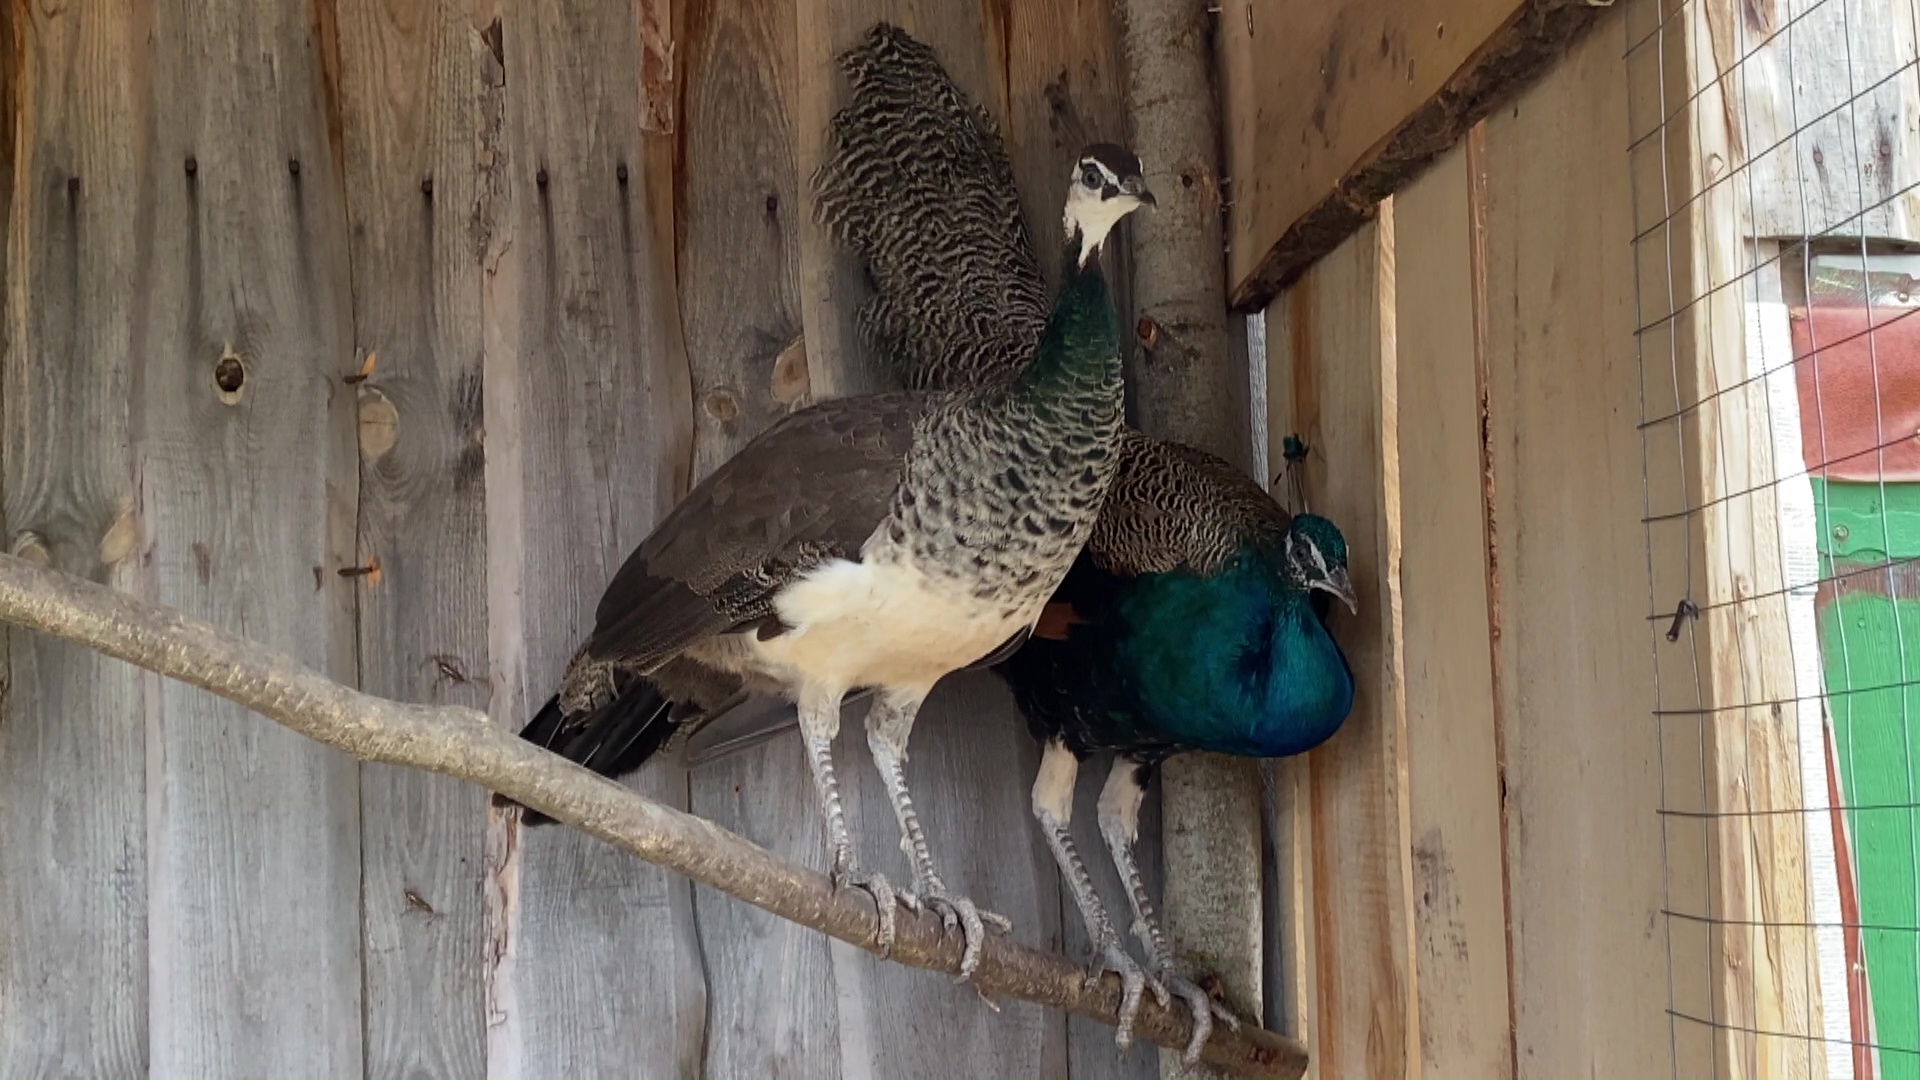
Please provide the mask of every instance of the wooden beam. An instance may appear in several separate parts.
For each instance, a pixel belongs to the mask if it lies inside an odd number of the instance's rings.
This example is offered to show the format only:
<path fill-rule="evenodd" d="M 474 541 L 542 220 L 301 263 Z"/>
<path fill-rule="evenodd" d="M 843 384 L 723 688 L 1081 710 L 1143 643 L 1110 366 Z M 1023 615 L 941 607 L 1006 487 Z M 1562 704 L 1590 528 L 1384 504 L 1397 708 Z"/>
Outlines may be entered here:
<path fill-rule="evenodd" d="M 672 88 L 657 86 L 670 17 L 660 0 L 623 4 L 568 0 L 557 4 L 499 4 L 507 83 L 501 133 L 510 199 L 494 220 L 486 302 L 485 396 L 488 581 L 493 720 L 504 730 L 517 731 L 555 688 L 572 648 L 591 627 L 595 601 L 624 558 L 686 491 L 693 446 L 692 391 L 677 309 L 674 260 Z M 701 1074 L 706 1042 L 706 982 L 688 884 L 652 866 L 638 866 L 566 829 L 523 830 L 516 817 L 493 810 L 487 857 L 487 1065 L 493 1075 Z M 633 779 L 638 788 L 679 808 L 687 800 L 685 779 L 649 769 Z"/>
<path fill-rule="evenodd" d="M 1237 311 L 1255 311 L 1373 216 L 1379 201 L 1397 191 L 1495 107 L 1544 73 L 1604 9 L 1601 0 L 1367 0 L 1272 7 L 1249 0 L 1225 0 L 1218 31 L 1227 164 L 1229 301 Z"/>
<path fill-rule="evenodd" d="M 0 4 L 0 326 L 1 433 L 0 488 L 6 492 L 4 548 L 40 563 L 129 590 L 142 588 L 141 559 L 125 544 L 103 545 L 137 495 L 127 391 L 137 367 L 129 347 L 132 313 L 123 298 L 138 265 L 143 150 L 103 116 L 142 122 L 153 99 L 152 64 L 139 62 L 145 29 L 118 8 Z M 146 738 L 140 720 L 143 687 L 139 675 L 86 650 L 32 635 L 9 631 L 4 640 L 4 700 L 0 700 L 0 1002 L 0 1074 L 145 1075 L 148 1063 Z"/>
<path fill-rule="evenodd" d="M 1663 49 L 1661 69 L 1684 73 L 1686 95 L 1698 104 L 1666 121 L 1663 191 L 1677 212 L 1665 226 L 1641 221 L 1640 273 L 1658 272 L 1660 289 L 1640 289 L 1643 375 L 1650 533 L 1677 572 L 1659 575 L 1653 599 L 1662 611 L 1685 596 L 1703 613 L 1673 642 L 1658 642 L 1663 711 L 1693 731 L 1693 756 L 1705 763 L 1687 795 L 1713 822 L 1684 853 L 1683 878 L 1700 886 L 1673 907 L 1705 934 L 1705 972 L 1688 976 L 1704 993 L 1675 1003 L 1676 1012 L 1717 1025 L 1710 1042 L 1716 1076 L 1825 1076 L 1823 1004 L 1804 807 L 1817 803 L 1822 777 L 1802 778 L 1802 744 L 1818 738 L 1818 726 L 1803 725 L 1789 611 L 1789 583 L 1780 520 L 1783 473 L 1776 461 L 1769 379 L 1755 378 L 1763 361 L 1758 304 L 1770 304 L 1784 323 L 1776 277 L 1761 275 L 1761 249 L 1750 239 L 1788 203 L 1820 215 L 1827 202 L 1810 182 L 1812 201 L 1756 196 L 1756 190 L 1801 189 L 1800 176 L 1779 177 L 1763 148 L 1749 143 L 1748 106 L 1769 104 L 1761 80 L 1733 67 L 1766 11 L 1727 0 L 1693 4 L 1650 49 Z M 1846 82 L 1845 49 L 1818 51 L 1826 78 Z M 1792 54 L 1805 80 L 1817 79 L 1797 50 Z M 1857 172 L 1850 160 L 1836 163 L 1840 174 Z"/>
<path fill-rule="evenodd" d="M 1490 640 L 1492 630 L 1481 417 L 1485 401 L 1484 328 L 1477 318 L 1476 194 L 1485 197 L 1470 175 L 1468 146 L 1452 150 L 1393 200 L 1397 277 L 1420 285 L 1396 290 L 1397 340 L 1408 343 L 1397 365 L 1403 559 L 1401 566 L 1407 706 L 1407 758 L 1414 903 L 1414 940 L 1423 1074 L 1430 1076 L 1514 1076 L 1508 980 L 1504 840 L 1499 783 L 1500 752 Z"/>
<path fill-rule="evenodd" d="M 1636 429 L 1642 380 L 1634 346 L 1633 231 L 1625 137 L 1628 92 L 1616 16 L 1548 76 L 1485 124 L 1485 270 L 1487 414 L 1495 566 L 1496 666 L 1509 828 L 1511 959 L 1516 1075 L 1700 1076 L 1701 1062 L 1674 1055 L 1668 1036 L 1668 952 L 1663 923 L 1662 768 L 1654 718 L 1655 680 L 1648 605 L 1641 434 Z"/>
<path fill-rule="evenodd" d="M 357 399 L 362 467 L 358 565 L 380 567 L 381 575 L 358 578 L 360 688 L 398 700 L 484 707 L 488 697 L 484 459 L 481 431 L 484 237 L 467 227 L 478 206 L 490 213 L 495 172 L 473 167 L 474 147 L 497 139 L 504 70 L 470 20 L 438 17 L 435 6 L 406 0 L 342 0 L 336 5 L 355 323 L 364 380 L 339 390 Z M 479 1075 L 486 1071 L 485 1009 L 481 981 L 485 796 L 470 786 L 411 770 L 369 764 L 361 767 L 361 817 L 382 826 L 364 831 L 362 856 L 366 1069 L 374 1075 Z M 467 10 L 474 0 L 451 0 L 448 6 Z"/>
<path fill-rule="evenodd" d="M 1362 604 L 1356 616 L 1337 608 L 1332 625 L 1358 680 L 1355 708 L 1341 731 L 1303 759 L 1305 895 L 1310 903 L 1313 964 L 1305 1002 L 1317 1076 L 1419 1076 L 1420 1037 L 1414 987 L 1411 845 L 1407 836 L 1407 737 L 1400 585 L 1400 460 L 1397 429 L 1394 217 L 1389 213 L 1370 223 L 1302 279 L 1269 312 L 1269 428 L 1277 437 L 1296 431 L 1312 449 L 1305 485 L 1310 508 L 1338 523 L 1348 541 L 1352 579 Z"/>

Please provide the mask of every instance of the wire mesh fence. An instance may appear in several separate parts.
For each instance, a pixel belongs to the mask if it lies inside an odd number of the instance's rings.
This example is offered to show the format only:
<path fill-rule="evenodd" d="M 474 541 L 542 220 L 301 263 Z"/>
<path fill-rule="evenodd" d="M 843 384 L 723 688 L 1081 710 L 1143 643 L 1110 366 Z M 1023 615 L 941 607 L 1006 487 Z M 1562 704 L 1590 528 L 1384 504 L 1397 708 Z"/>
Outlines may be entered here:
<path fill-rule="evenodd" d="M 1646 531 L 1662 784 L 1669 1034 L 1676 1075 L 1920 1076 L 1920 636 L 1920 319 L 1920 148 L 1920 23 L 1913 0 L 1647 0 L 1627 18 Z"/>

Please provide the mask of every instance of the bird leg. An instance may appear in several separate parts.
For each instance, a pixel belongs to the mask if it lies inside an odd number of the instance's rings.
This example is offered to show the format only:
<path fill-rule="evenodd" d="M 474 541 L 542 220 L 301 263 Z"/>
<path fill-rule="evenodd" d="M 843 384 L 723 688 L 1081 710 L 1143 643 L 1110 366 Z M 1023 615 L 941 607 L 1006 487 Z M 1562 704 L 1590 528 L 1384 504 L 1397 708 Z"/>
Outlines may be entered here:
<path fill-rule="evenodd" d="M 1148 951 L 1153 972 L 1172 993 L 1182 998 L 1188 1005 L 1195 1025 L 1183 1058 L 1189 1066 L 1197 1062 L 1217 1016 L 1235 1030 L 1241 1025 L 1238 1017 L 1199 986 L 1177 974 L 1172 950 L 1157 923 L 1142 875 L 1131 851 L 1137 837 L 1139 809 L 1144 795 L 1143 782 L 1147 767 L 1123 758 L 1116 758 L 1099 801 L 1099 824 L 1115 867 L 1126 886 L 1135 921 L 1131 929 Z"/>
<path fill-rule="evenodd" d="M 849 831 L 846 824 L 837 778 L 831 760 L 831 744 L 838 732 L 840 716 L 839 694 L 811 695 L 798 706 L 798 716 L 820 807 L 825 823 L 832 860 L 830 880 L 835 889 L 858 888 L 868 893 L 876 904 L 879 925 L 877 943 L 881 957 L 888 956 L 895 936 L 896 892 L 881 874 L 863 872 L 858 868 Z"/>
<path fill-rule="evenodd" d="M 1073 797 L 1079 761 L 1061 740 L 1048 741 L 1032 792 L 1032 810 L 1079 908 L 1093 946 L 1095 962 L 1088 974 L 1089 985 L 1099 981 L 1108 970 L 1120 976 L 1123 993 L 1115 1042 L 1124 1049 L 1131 1044 L 1134 1022 L 1145 990 L 1151 989 L 1162 1008 L 1169 1003 L 1169 992 L 1160 981 L 1147 975 L 1126 951 L 1114 929 L 1070 833 Z"/>
<path fill-rule="evenodd" d="M 939 910 L 948 929 L 962 928 L 966 943 L 961 966 L 961 979 L 969 979 L 977 967 L 988 923 L 1005 933 L 1012 924 L 999 914 L 980 911 L 971 900 L 948 891 L 935 869 L 930 851 L 904 777 L 907 740 L 924 694 L 906 695 L 884 692 L 876 696 L 866 722 L 870 751 L 885 783 L 902 831 L 901 848 L 912 860 L 915 877 L 914 892 L 900 894 L 900 901 L 916 912 L 923 904 Z"/>

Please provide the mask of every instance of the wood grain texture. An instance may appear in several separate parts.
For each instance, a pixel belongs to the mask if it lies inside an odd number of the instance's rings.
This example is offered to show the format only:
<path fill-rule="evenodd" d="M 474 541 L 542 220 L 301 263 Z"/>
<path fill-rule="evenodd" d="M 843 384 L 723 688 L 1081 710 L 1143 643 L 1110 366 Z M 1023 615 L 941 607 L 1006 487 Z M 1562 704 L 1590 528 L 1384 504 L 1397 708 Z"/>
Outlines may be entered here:
<path fill-rule="evenodd" d="M 1059 947 L 1062 914 L 1057 872 L 1029 815 L 1027 795 L 1039 755 L 1008 695 L 993 675 L 976 672 L 944 680 L 922 710 L 914 730 L 909 778 L 937 863 L 948 885 L 1012 920 L 1017 939 L 1043 947 Z M 1020 1003 L 1006 1002 L 998 1014 L 987 1009 L 970 989 L 880 963 L 842 946 L 832 948 L 840 1020 L 841 1063 L 846 1075 L 934 1075 L 953 1070 L 957 1062 L 982 1075 L 1063 1075 L 1067 1065 L 1065 1018 Z M 820 161 L 828 119 L 845 97 L 833 58 L 879 18 L 891 20 L 934 48 L 954 81 L 1006 122 L 1006 17 L 999 5 L 966 5 L 937 0 L 828 0 L 796 5 L 797 98 L 794 110 L 797 175 L 804 181 Z M 889 385 L 882 366 L 859 348 L 850 320 L 865 291 L 857 265 L 836 250 L 811 219 L 811 194 L 802 183 L 809 214 L 801 226 L 800 301 L 814 392 L 832 397 Z M 862 727 L 848 722 L 835 746 L 849 817 L 862 860 L 900 880 L 910 880 L 891 806 L 869 760 Z"/>
<path fill-rule="evenodd" d="M 1318 1076 L 1405 1075 L 1419 1068 L 1419 1016 L 1414 997 L 1412 850 L 1407 833 L 1407 728 L 1402 627 L 1394 237 L 1395 216 L 1385 211 L 1291 288 L 1285 299 L 1287 339 L 1270 342 L 1270 401 L 1278 395 L 1283 409 L 1271 419 L 1273 431 L 1299 433 L 1314 451 L 1307 464 L 1306 489 L 1310 508 L 1338 523 L 1348 541 L 1350 570 L 1362 606 L 1358 617 L 1336 611 L 1332 627 L 1357 677 L 1356 703 L 1341 732 L 1305 758 L 1309 813 L 1305 844 L 1310 867 L 1314 956 L 1312 1040 Z"/>
<path fill-rule="evenodd" d="M 695 477 L 704 476 L 785 412 L 811 398 L 810 351 L 803 340 L 796 275 L 801 208 L 793 149 L 795 21 L 783 7 L 744 0 L 680 0 L 673 13 L 681 99 L 676 220 L 679 310 L 693 377 Z M 709 987 L 706 1076 L 841 1076 L 838 1006 L 828 939 L 725 896 L 703 890 L 695 895 Z M 825 868 L 825 849 L 812 784 L 799 739 L 782 737 L 690 772 L 691 810 L 804 865 Z"/>
<path fill-rule="evenodd" d="M 1759 0 L 1744 4 L 1715 0 L 1688 14 L 1696 50 L 1687 77 L 1696 88 L 1728 76 L 1725 89 L 1686 113 L 1685 119 L 1722 128 L 1726 169 L 1749 168 L 1736 185 L 1750 202 L 1754 235 L 1788 238 L 1823 234 L 1915 239 L 1920 215 L 1920 85 L 1911 75 L 1919 56 L 1913 9 L 1899 0 Z"/>
<path fill-rule="evenodd" d="M 1496 647 L 1510 814 L 1512 985 L 1518 1074 L 1673 1075 L 1673 1050 L 1666 1033 L 1667 945 L 1661 925 L 1660 765 L 1650 709 L 1655 697 L 1646 608 L 1647 540 L 1638 431 L 1639 386 L 1630 277 L 1632 214 L 1625 145 L 1627 96 L 1618 16 L 1611 16 L 1552 74 L 1486 124 L 1487 366 L 1500 636 Z"/>
<path fill-rule="evenodd" d="M 245 0 L 192 4 L 156 3 L 152 27 L 154 120 L 138 274 L 132 288 L 134 433 L 140 569 L 146 595 L 278 648 L 338 679 L 354 682 L 354 583 L 335 572 L 353 560 L 357 475 L 352 400 L 338 382 L 353 364 L 347 242 L 328 31 L 310 4 Z M 151 1070 L 157 1074 L 359 1074 L 363 1066 L 358 769 L 349 758 L 254 720 L 195 690 L 149 677 L 141 687 L 148 741 Z"/>
<path fill-rule="evenodd" d="M 1254 310 L 1356 230 L 1380 201 L 1400 189 L 1477 122 L 1553 66 L 1604 9 L 1580 0 L 1364 0 L 1273 10 L 1251 0 L 1225 0 L 1221 9 L 1219 48 L 1228 176 L 1235 181 L 1228 223 L 1229 296 L 1236 310 Z"/>
<path fill-rule="evenodd" d="M 338 5 L 340 79 L 355 307 L 356 353 L 374 368 L 353 390 L 359 405 L 361 472 L 358 565 L 379 567 L 380 575 L 359 578 L 359 641 L 362 689 L 398 701 L 486 706 L 488 698 L 484 461 L 482 438 L 483 263 L 496 201 L 489 155 L 497 149 L 505 74 L 482 35 L 491 16 L 469 0 L 349 0 Z M 482 987 L 484 793 L 449 779 L 389 766 L 365 765 L 361 785 L 367 1072 L 382 1076 L 479 1076 L 486 1068 Z"/>
<path fill-rule="evenodd" d="M 1704 611 L 1690 634 L 1661 650 L 1663 708 L 1706 709 L 1704 808 L 1725 814 L 1714 822 L 1704 862 L 1686 861 L 1712 879 L 1706 908 L 1681 908 L 1693 917 L 1726 920 L 1711 931 L 1712 994 L 1707 1015 L 1729 1025 L 1715 1036 L 1715 1070 L 1720 1076 L 1824 1076 L 1828 1057 L 1813 1040 L 1825 1035 L 1813 908 L 1803 807 L 1817 804 L 1803 788 L 1800 710 L 1780 527 L 1780 474 L 1801 471 L 1799 463 L 1776 469 L 1769 382 L 1751 376 L 1765 361 L 1750 333 L 1750 305 L 1759 302 L 1759 252 L 1745 238 L 1765 231 L 1769 203 L 1742 181 L 1767 179 L 1765 168 L 1723 184 L 1715 162 L 1739 161 L 1746 136 L 1739 81 L 1719 78 L 1718 63 L 1738 13 L 1710 3 L 1678 20 L 1668 50 L 1686 55 L 1700 91 L 1697 107 L 1669 126 L 1668 177 L 1693 210 L 1673 234 L 1675 307 L 1686 309 L 1673 325 L 1671 354 L 1643 356 L 1647 415 L 1680 418 L 1660 425 L 1660 436 L 1678 436 L 1678 454 L 1649 454 L 1648 472 L 1659 472 L 1660 515 L 1694 507 L 1681 564 L 1690 580 L 1660 579 L 1655 603 L 1682 592 Z M 1792 53 L 1794 63 L 1845 81 L 1845 36 L 1837 47 Z M 1818 42 L 1825 8 L 1793 28 L 1803 45 Z M 1808 207 L 1830 206 L 1831 188 L 1809 191 Z M 1897 205 L 1879 227 L 1901 229 Z M 1854 184 L 1869 184 L 1860 170 L 1841 165 Z M 1773 177 L 1799 194 L 1802 181 Z M 1778 1032 L 1786 1038 L 1754 1036 L 1747 1031 Z M 1911 19 L 1905 21 L 1911 63 Z"/>
<path fill-rule="evenodd" d="M 1513 1076 L 1507 964 L 1504 846 L 1491 646 L 1481 412 L 1484 392 L 1476 320 L 1476 281 L 1468 150 L 1462 146 L 1441 157 L 1428 173 L 1392 199 L 1398 280 L 1419 285 L 1396 290 L 1400 472 L 1408 788 L 1421 1065 L 1424 1076 Z"/>
<path fill-rule="evenodd" d="M 139 259 L 136 231 L 145 161 L 131 130 L 106 118 L 145 116 L 150 89 L 142 20 L 95 8 L 8 4 L 0 12 L 0 234 L 4 304 L 0 476 L 9 551 L 126 590 L 140 584 L 134 499 L 128 388 L 134 367 L 129 303 Z M 138 673 L 90 651 L 13 630 L 6 634 L 5 698 L 0 720 L 0 1070 L 10 1075 L 144 1075 L 147 1067 L 146 759 Z"/>
<path fill-rule="evenodd" d="M 489 279 L 485 372 L 490 643 L 496 721 L 517 728 L 555 688 L 573 644 L 590 629 L 595 602 L 616 568 L 686 488 L 693 440 L 688 369 L 674 306 L 672 206 L 672 84 L 659 85 L 670 13 L 657 4 L 577 0 L 549 5 L 500 5 L 506 76 L 506 156 L 512 207 Z M 497 1075 L 699 1075 L 706 1005 L 689 883 L 562 828 L 518 832 L 517 822 L 502 822 L 489 852 L 489 1071 Z M 636 784 L 671 805 L 685 806 L 685 778 L 647 773 Z"/>

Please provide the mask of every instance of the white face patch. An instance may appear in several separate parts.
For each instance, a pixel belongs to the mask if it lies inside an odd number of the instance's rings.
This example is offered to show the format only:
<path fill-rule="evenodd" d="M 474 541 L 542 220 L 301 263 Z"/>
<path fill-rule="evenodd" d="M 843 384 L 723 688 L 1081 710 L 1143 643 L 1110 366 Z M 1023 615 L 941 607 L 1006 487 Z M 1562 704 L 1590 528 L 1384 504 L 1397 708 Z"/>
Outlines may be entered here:
<path fill-rule="evenodd" d="M 1084 266 L 1091 252 L 1101 245 L 1116 223 L 1142 204 L 1136 196 L 1122 192 L 1109 198 L 1102 198 L 1102 191 L 1108 187 L 1119 187 L 1121 179 L 1103 163 L 1091 157 L 1077 162 L 1071 176 L 1063 223 L 1065 230 L 1069 235 L 1077 231 L 1081 237 L 1077 265 Z M 1100 181 L 1098 186 L 1090 188 L 1084 183 L 1089 169 L 1097 173 Z"/>

